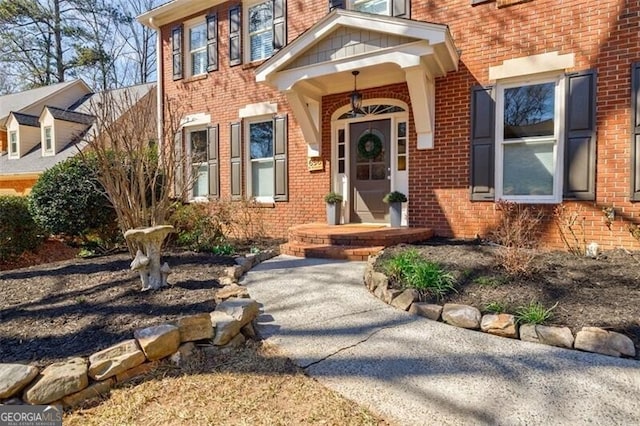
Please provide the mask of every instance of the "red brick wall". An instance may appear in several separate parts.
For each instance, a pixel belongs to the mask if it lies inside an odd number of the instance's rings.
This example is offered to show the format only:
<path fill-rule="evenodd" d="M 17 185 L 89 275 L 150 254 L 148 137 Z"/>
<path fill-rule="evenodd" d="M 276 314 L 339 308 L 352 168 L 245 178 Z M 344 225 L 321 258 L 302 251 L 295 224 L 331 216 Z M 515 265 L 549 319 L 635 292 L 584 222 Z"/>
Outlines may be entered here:
<path fill-rule="evenodd" d="M 488 234 L 497 218 L 493 202 L 469 202 L 469 96 L 471 87 L 478 84 L 489 85 L 488 70 L 508 59 L 549 52 L 574 53 L 576 57 L 575 71 L 593 68 L 598 71 L 598 124 L 596 202 L 568 203 L 567 209 L 584 208 L 587 241 L 596 241 L 608 248 L 618 246 L 639 247 L 626 230 L 627 222 L 639 220 L 640 209 L 628 200 L 630 167 L 629 97 L 630 93 L 630 63 L 640 59 L 640 40 L 638 34 L 640 3 L 627 0 L 588 0 L 576 1 L 534 0 L 498 9 L 495 1 L 472 6 L 470 0 L 453 0 L 446 2 L 412 2 L 412 19 L 447 24 L 461 55 L 459 71 L 436 80 L 436 107 L 435 148 L 417 151 L 415 131 L 410 132 L 410 195 L 409 212 L 411 226 L 430 226 L 440 235 L 466 237 Z M 223 197 L 229 194 L 229 123 L 238 120 L 238 110 L 251 102 L 277 102 L 279 113 L 289 113 L 289 201 L 264 210 L 272 233 L 280 236 L 292 224 L 324 219 L 323 195 L 330 189 L 330 118 L 335 109 L 346 103 L 346 93 L 323 98 L 323 155 L 325 171 L 311 173 L 306 170 L 306 144 L 284 97 L 265 86 L 255 84 L 255 67 L 245 65 L 229 68 L 228 63 L 228 7 L 238 3 L 230 2 L 216 8 L 219 18 L 219 71 L 208 74 L 206 79 L 172 82 L 169 40 L 171 24 L 162 29 L 165 88 L 167 95 L 180 98 L 185 103 L 185 113 L 209 112 L 214 123 L 220 123 L 221 189 Z M 327 13 L 326 1 L 288 2 L 288 38 L 290 42 Z M 365 97 L 388 95 L 409 102 L 406 85 L 366 90 Z M 548 246 L 562 247 L 555 226 L 549 217 L 542 229 Z M 609 206 L 616 208 L 616 220 L 610 230 L 605 223 L 601 208 Z"/>
<path fill-rule="evenodd" d="M 330 151 L 322 151 L 326 166 L 324 171 L 307 172 L 307 146 L 297 123 L 284 96 L 277 92 L 255 82 L 255 65 L 242 65 L 229 67 L 228 24 L 228 10 L 239 3 L 229 2 L 210 10 L 218 13 L 219 25 L 219 70 L 208 74 L 205 78 L 173 82 L 171 71 L 170 32 L 173 24 L 162 28 L 163 60 L 165 65 L 163 76 L 165 92 L 168 96 L 180 99 L 184 114 L 209 113 L 213 124 L 220 124 L 220 180 L 221 196 L 228 199 L 230 192 L 230 132 L 229 127 L 230 123 L 239 121 L 239 110 L 248 104 L 262 102 L 278 103 L 278 114 L 287 114 L 289 122 L 288 145 L 289 201 L 266 205 L 262 211 L 269 234 L 276 236 L 285 236 L 290 225 L 325 220 L 325 207 L 323 198 L 330 185 L 329 165 Z M 288 41 L 293 40 L 327 11 L 326 3 L 320 2 L 289 2 Z M 186 18 L 188 19 L 203 15 L 205 12 Z"/>

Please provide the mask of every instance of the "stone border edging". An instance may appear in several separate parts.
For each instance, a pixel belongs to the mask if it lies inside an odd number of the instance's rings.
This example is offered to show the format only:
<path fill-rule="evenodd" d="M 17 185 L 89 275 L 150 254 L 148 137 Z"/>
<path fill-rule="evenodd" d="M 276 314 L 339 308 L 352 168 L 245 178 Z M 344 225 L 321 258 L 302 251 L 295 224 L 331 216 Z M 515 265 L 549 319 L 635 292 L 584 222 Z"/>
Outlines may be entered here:
<path fill-rule="evenodd" d="M 568 327 L 549 326 L 529 324 L 518 325 L 514 315 L 508 314 L 483 314 L 476 308 L 468 305 L 452 304 L 439 305 L 419 302 L 418 292 L 414 289 L 401 290 L 389 288 L 389 278 L 384 274 L 374 270 L 375 263 L 382 252 L 375 255 L 369 256 L 364 274 L 364 282 L 369 291 L 382 301 L 401 310 L 436 321 L 441 320 L 450 325 L 468 329 L 477 330 L 498 336 L 516 339 L 570 349 L 574 349 L 616 357 L 623 356 L 633 358 L 637 355 L 633 341 L 623 334 L 594 327 L 584 327 L 574 336 Z"/>
<path fill-rule="evenodd" d="M 196 350 L 229 350 L 243 345 L 247 338 L 256 339 L 254 323 L 259 313 L 259 303 L 249 298 L 247 288 L 237 284 L 240 277 L 256 265 L 277 255 L 276 250 L 269 250 L 236 258 L 236 265 L 226 268 L 225 275 L 217 280 L 224 286 L 215 292 L 216 309 L 212 312 L 190 315 L 162 324 L 135 330 L 132 339 L 121 342 L 86 357 L 74 357 L 61 362 L 54 363 L 41 370 L 33 366 L 21 364 L 0 364 L 0 405 L 60 405 L 66 408 L 73 408 L 89 398 L 106 396 L 115 385 L 129 382 L 153 370 L 166 361 L 180 365 L 193 355 Z"/>

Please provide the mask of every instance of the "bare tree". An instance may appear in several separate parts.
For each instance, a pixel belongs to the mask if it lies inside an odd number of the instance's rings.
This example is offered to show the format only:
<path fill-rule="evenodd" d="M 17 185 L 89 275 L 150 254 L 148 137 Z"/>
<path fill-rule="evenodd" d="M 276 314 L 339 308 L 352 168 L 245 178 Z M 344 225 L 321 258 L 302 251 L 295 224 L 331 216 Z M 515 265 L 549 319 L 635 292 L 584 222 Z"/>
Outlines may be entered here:
<path fill-rule="evenodd" d="M 123 9 L 127 15 L 127 19 L 124 25 L 119 26 L 120 35 L 124 38 L 127 48 L 123 55 L 127 60 L 128 63 L 133 64 L 133 71 L 127 70 L 125 71 L 132 74 L 132 83 L 146 83 L 152 80 L 156 72 L 156 32 L 152 29 L 137 22 L 135 18 L 139 15 L 158 6 L 163 1 L 159 0 L 124 0 L 122 5 Z"/>

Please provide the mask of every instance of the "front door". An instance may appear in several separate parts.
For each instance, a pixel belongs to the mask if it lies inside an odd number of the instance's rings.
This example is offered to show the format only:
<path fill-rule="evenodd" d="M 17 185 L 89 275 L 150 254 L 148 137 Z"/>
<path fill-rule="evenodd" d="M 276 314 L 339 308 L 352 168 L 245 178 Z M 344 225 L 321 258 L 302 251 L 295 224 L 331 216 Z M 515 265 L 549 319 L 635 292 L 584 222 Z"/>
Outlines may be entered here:
<path fill-rule="evenodd" d="M 388 222 L 388 206 L 382 201 L 384 196 L 390 191 L 390 141 L 391 119 L 373 121 L 350 124 L 350 134 L 351 160 L 350 169 L 352 178 L 350 191 L 352 195 L 350 221 L 354 223 L 363 223 Z"/>

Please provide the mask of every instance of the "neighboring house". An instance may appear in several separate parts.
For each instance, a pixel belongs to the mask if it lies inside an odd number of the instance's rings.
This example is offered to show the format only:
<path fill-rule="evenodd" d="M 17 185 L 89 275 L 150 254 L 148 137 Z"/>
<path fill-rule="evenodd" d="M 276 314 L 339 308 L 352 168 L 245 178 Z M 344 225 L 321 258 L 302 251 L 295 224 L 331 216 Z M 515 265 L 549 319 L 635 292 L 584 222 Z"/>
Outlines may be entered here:
<path fill-rule="evenodd" d="M 576 230 L 583 224 L 585 237 L 606 247 L 636 244 L 626 228 L 629 223 L 639 221 L 640 179 L 640 66 L 639 9 L 636 1 L 602 0 L 598 2 L 534 0 L 452 0 L 448 1 L 374 0 L 318 1 L 253 0 L 243 1 L 174 0 L 137 17 L 140 22 L 159 31 L 159 96 L 178 102 L 184 112 L 182 138 L 200 176 L 191 198 L 254 198 L 262 205 L 270 234 L 284 236 L 291 225 L 324 220 L 323 195 L 334 189 L 345 197 L 344 223 L 387 222 L 387 211 L 381 196 L 394 189 L 406 193 L 405 222 L 410 226 L 429 226 L 439 235 L 463 238 L 490 233 L 499 217 L 494 202 L 501 199 L 547 207 L 549 214 L 542 230 L 548 246 L 562 246 L 550 213 L 558 203 L 579 214 Z M 605 207 L 614 207 L 616 215 L 612 224 L 602 215 Z"/>
<path fill-rule="evenodd" d="M 0 194 L 27 195 L 42 172 L 75 155 L 86 145 L 86 138 L 94 136 L 96 103 L 103 99 L 106 92 L 115 102 L 124 95 L 129 99 L 141 100 L 146 96 L 155 98 L 155 84 L 141 85 L 94 94 L 82 80 L 76 80 L 71 82 L 58 84 L 0 97 Z M 123 109 L 118 111 L 115 120 L 125 115 L 127 111 Z M 154 111 L 148 111 L 151 116 Z"/>

